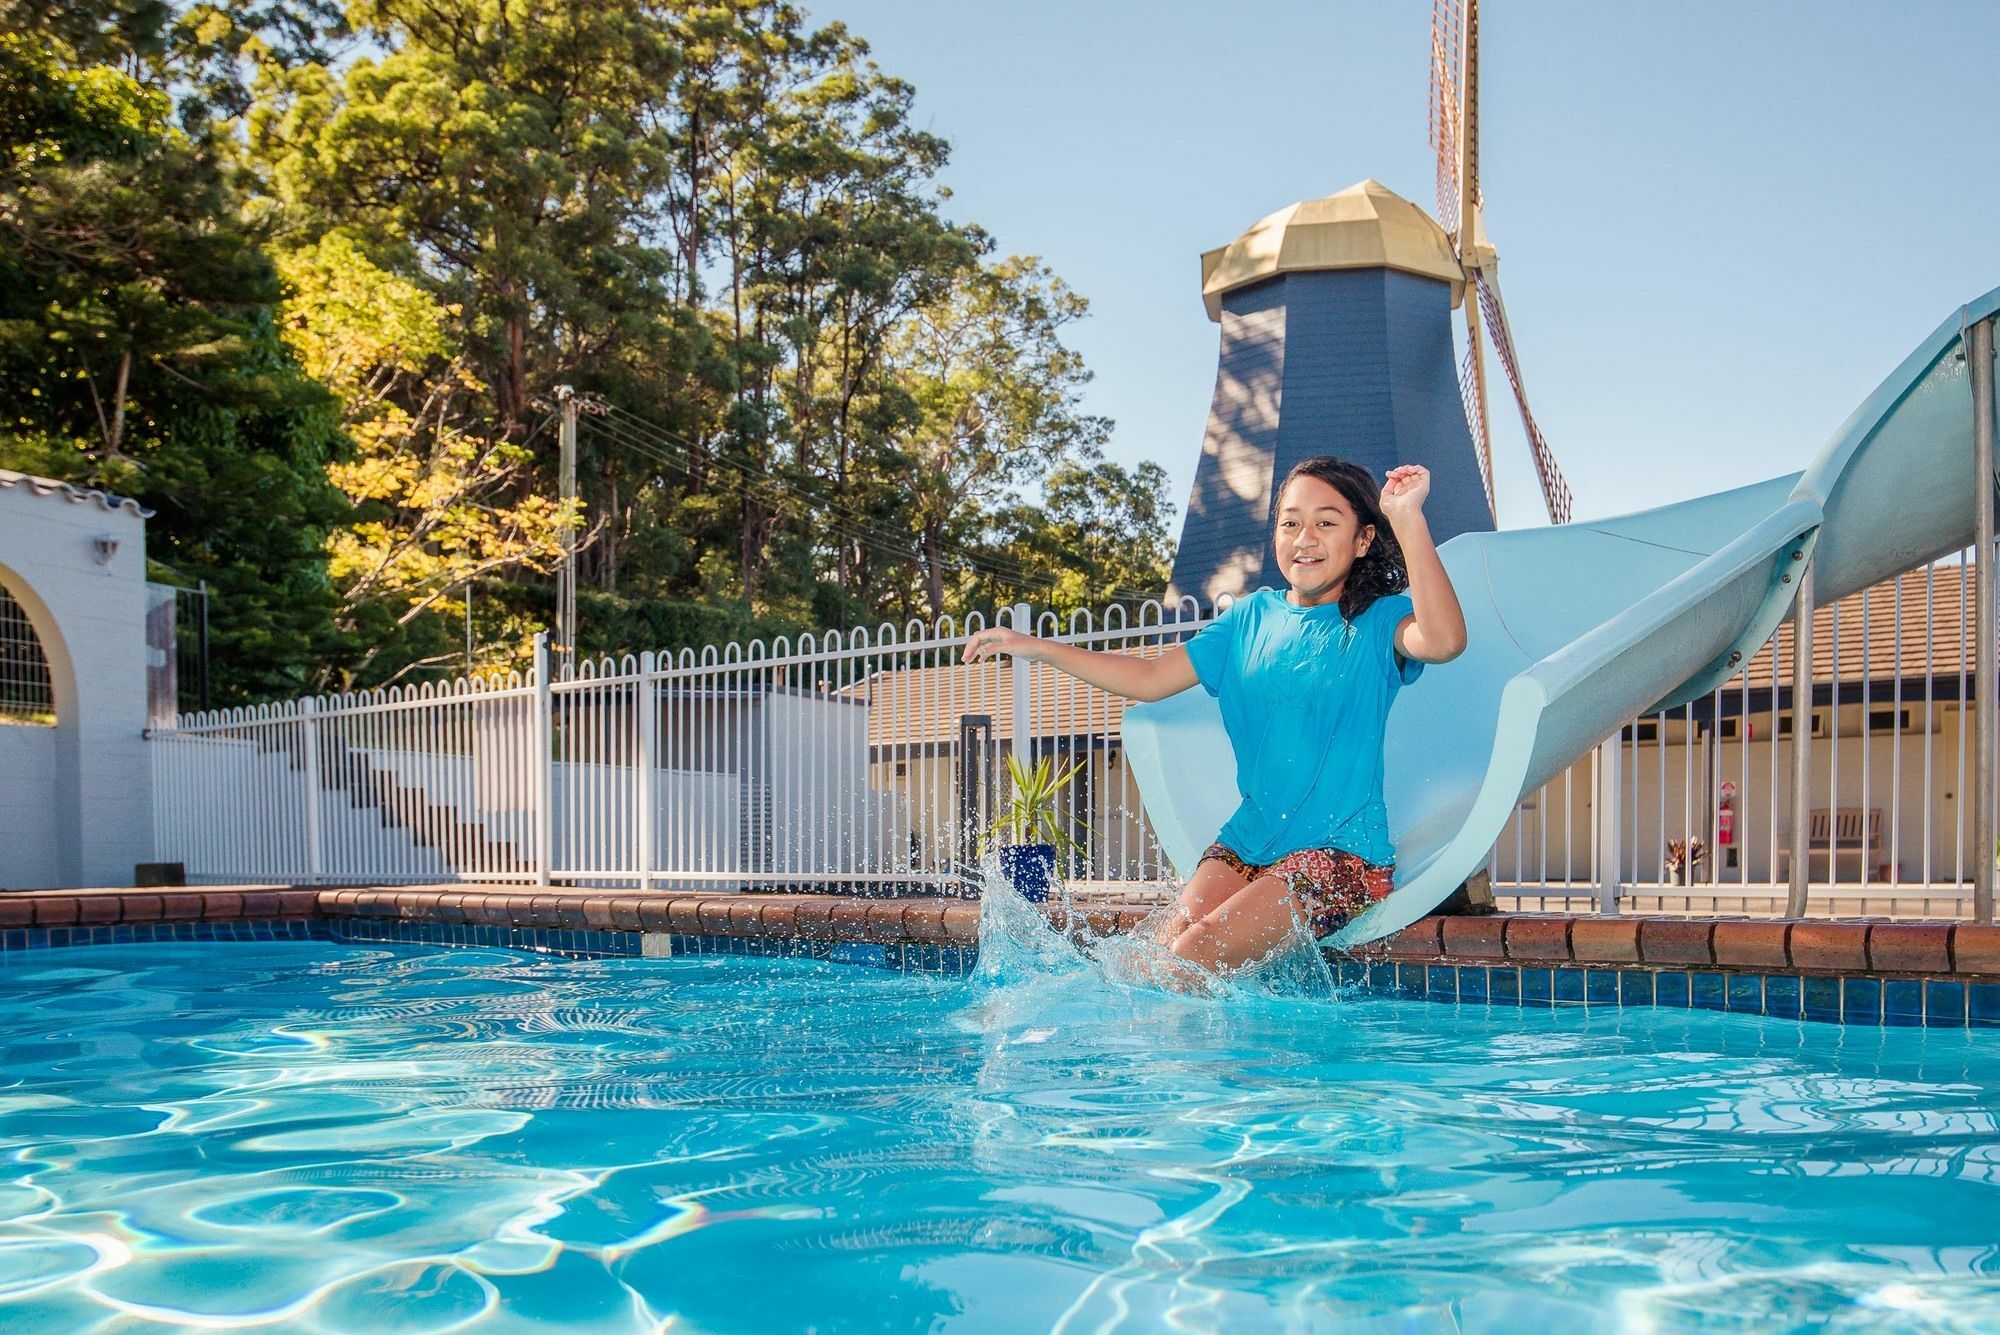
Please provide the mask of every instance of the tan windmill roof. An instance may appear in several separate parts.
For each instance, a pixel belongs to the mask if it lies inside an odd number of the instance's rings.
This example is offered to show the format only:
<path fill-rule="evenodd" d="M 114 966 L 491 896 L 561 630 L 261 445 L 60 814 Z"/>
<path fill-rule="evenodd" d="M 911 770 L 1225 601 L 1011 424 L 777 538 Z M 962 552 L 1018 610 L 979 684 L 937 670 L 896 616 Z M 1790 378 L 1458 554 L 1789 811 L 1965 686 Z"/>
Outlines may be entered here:
<path fill-rule="evenodd" d="M 1203 294 L 1210 320 L 1220 322 L 1223 294 L 1284 272 L 1385 267 L 1450 282 L 1454 307 L 1462 298 L 1464 274 L 1446 232 L 1420 208 L 1371 178 L 1327 197 L 1295 203 L 1262 219 L 1231 244 L 1202 254 Z"/>

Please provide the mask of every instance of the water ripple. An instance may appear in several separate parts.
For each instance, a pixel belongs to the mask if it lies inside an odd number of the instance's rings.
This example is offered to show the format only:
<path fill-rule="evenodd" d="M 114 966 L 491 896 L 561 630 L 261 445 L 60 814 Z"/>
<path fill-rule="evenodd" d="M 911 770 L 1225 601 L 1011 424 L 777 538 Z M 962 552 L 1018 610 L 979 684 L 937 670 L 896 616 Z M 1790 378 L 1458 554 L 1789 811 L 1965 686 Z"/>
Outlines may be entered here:
<path fill-rule="evenodd" d="M 1984 1032 L 1842 1030 L 1704 1013 L 1500 1010 L 1326 995 L 1298 961 L 1204 999 L 1129 984 L 1018 909 L 991 897 L 980 977 L 965 983 L 782 960 L 564 961 L 494 952 L 282 943 L 95 948 L 0 964 L 0 1324 L 15 1329 L 515 1330 L 546 1323 L 610 1330 L 1180 1329 L 1994 1329 L 2000 1317 L 2000 1036 Z"/>

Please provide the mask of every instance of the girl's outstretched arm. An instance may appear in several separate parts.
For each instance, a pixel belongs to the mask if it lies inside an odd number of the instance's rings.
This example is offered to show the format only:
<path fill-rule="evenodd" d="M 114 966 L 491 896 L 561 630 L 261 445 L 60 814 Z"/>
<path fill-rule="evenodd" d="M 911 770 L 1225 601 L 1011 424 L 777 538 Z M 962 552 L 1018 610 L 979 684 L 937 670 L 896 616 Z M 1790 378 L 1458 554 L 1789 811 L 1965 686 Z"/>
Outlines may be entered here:
<path fill-rule="evenodd" d="M 1396 633 L 1396 649 L 1404 658 L 1430 663 L 1449 662 L 1466 648 L 1467 632 L 1462 610 L 1448 575 L 1443 566 L 1421 508 L 1430 488 L 1430 473 L 1422 467 L 1405 465 L 1389 470 L 1381 495 L 1381 509 L 1402 549 L 1414 614 L 1406 618 Z"/>
<path fill-rule="evenodd" d="M 1032 636 L 1005 627 L 987 628 L 972 635 L 965 648 L 963 662 L 977 662 L 1003 654 L 1040 662 L 1107 691 L 1135 700 L 1148 701 L 1162 699 L 1195 685 L 1198 679 L 1185 647 L 1174 646 L 1161 656 L 1147 658 L 1093 651 Z"/>

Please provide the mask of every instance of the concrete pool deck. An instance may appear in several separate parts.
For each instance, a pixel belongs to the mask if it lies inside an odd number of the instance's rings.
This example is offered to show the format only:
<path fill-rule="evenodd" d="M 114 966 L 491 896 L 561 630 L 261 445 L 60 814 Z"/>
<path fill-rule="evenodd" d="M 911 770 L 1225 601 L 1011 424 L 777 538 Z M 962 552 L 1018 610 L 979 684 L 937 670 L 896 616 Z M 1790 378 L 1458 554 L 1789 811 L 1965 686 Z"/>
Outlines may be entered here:
<path fill-rule="evenodd" d="M 1354 958 L 1335 958 L 1341 982 L 1398 996 L 1495 1004 L 1644 1004 L 1745 1011 L 1792 1018 L 1949 1027 L 2000 1025 L 2000 926 L 1955 923 L 1497 915 L 1427 918 Z M 304 888 L 280 885 L 0 892 L 0 956 L 28 949 L 135 941 L 319 935 L 340 939 L 515 947 L 581 955 L 806 954 L 907 968 L 963 971 L 977 949 L 980 905 L 973 901 L 938 898 L 865 898 L 828 894 L 633 892 L 559 888 L 448 885 Z M 1069 920 L 1070 931 L 1101 934 L 1129 927 L 1148 911 L 1137 907 L 1080 908 Z"/>

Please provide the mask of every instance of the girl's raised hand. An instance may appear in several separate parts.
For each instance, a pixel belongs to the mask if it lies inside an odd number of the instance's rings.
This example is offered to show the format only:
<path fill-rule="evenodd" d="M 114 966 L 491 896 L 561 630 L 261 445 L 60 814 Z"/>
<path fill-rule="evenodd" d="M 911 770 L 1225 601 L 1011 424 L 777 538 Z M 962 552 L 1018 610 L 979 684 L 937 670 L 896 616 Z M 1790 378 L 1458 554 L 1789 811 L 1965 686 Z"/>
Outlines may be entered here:
<path fill-rule="evenodd" d="M 1402 465 L 1391 469 L 1386 475 L 1381 494 L 1381 507 L 1385 517 L 1394 520 L 1400 517 L 1419 515 L 1430 490 L 1431 476 L 1426 468 L 1414 465 Z"/>
<path fill-rule="evenodd" d="M 977 632 L 971 636 L 966 645 L 963 657 L 964 662 L 977 662 L 1003 654 L 1027 658 L 1033 658 L 1032 648 L 1041 643 L 1037 638 L 1008 628 L 992 627 Z"/>

